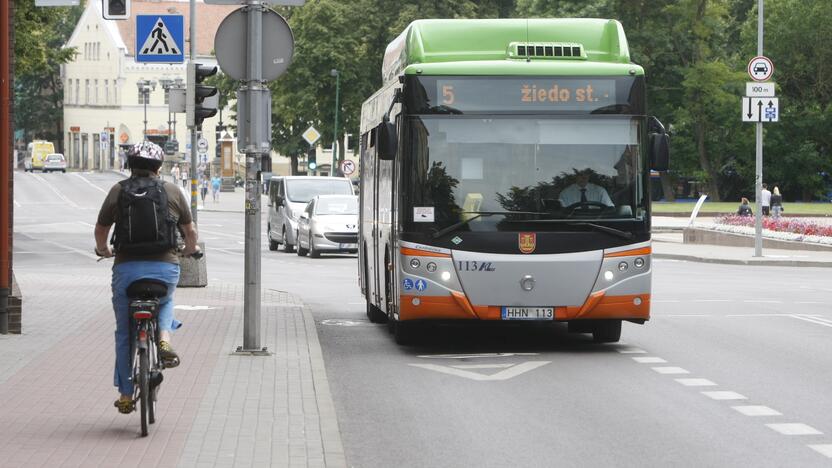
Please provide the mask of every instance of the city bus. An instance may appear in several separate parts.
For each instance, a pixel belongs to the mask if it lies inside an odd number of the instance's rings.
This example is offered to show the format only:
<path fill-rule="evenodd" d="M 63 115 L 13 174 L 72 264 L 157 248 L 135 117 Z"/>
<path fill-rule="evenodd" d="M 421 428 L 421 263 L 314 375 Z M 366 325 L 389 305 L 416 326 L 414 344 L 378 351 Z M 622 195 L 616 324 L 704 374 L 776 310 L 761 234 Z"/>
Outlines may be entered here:
<path fill-rule="evenodd" d="M 503 19 L 495 20 L 421 20 L 411 23 L 386 49 L 382 68 L 383 86 L 363 103 L 360 127 L 360 189 L 359 282 L 371 322 L 387 322 L 398 344 L 413 342 L 423 324 L 437 322 L 566 322 L 570 332 L 591 333 L 595 342 L 615 342 L 620 340 L 622 320 L 642 324 L 650 318 L 651 287 L 650 172 L 667 170 L 670 140 L 659 120 L 646 114 L 645 70 L 631 62 L 626 37 L 619 21 L 599 19 Z"/>

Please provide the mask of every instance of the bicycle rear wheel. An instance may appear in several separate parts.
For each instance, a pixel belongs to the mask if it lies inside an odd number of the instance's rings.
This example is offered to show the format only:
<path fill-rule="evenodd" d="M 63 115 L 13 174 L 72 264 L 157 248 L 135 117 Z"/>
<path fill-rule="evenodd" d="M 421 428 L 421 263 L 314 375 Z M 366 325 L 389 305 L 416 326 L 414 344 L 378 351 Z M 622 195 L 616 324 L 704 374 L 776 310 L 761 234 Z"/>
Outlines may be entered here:
<path fill-rule="evenodd" d="M 148 349 L 138 349 L 140 365 L 139 376 L 139 392 L 141 419 L 141 436 L 148 436 L 148 417 L 150 414 L 149 406 L 150 402 L 149 393 L 149 368 Z"/>

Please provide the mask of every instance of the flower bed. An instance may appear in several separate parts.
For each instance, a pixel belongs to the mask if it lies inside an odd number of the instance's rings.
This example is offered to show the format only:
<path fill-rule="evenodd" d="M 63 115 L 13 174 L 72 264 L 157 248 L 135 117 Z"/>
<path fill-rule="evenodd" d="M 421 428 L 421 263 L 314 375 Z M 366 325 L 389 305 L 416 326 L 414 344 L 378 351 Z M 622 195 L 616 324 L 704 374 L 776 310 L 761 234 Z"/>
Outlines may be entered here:
<path fill-rule="evenodd" d="M 763 236 L 784 240 L 816 243 L 832 245 L 832 226 L 824 225 L 795 218 L 774 218 L 768 217 L 763 219 Z M 754 235 L 755 218 L 751 216 L 746 217 L 734 215 L 730 215 L 715 219 L 714 229 L 721 231 L 732 232 L 739 234 Z"/>

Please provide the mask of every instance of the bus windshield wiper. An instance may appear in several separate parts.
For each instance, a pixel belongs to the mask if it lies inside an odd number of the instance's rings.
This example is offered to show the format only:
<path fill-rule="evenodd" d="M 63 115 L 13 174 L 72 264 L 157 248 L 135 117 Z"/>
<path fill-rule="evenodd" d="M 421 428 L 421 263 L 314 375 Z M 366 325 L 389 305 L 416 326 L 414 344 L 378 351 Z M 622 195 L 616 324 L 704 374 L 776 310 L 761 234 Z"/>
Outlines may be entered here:
<path fill-rule="evenodd" d="M 579 222 L 577 223 L 567 223 L 568 225 L 575 226 L 585 226 L 590 227 L 599 231 L 614 235 L 622 238 L 627 240 L 631 240 L 633 238 L 633 234 L 629 232 L 624 231 L 610 227 L 597 224 L 593 223 L 583 222 Z"/>
<path fill-rule="evenodd" d="M 467 224 L 476 219 L 483 217 L 487 217 L 495 215 L 546 215 L 550 213 L 539 212 L 517 211 L 464 211 L 459 214 L 472 214 L 475 215 L 465 220 L 460 221 L 447 227 L 437 231 L 431 236 L 435 239 L 438 238 Z"/>
<path fill-rule="evenodd" d="M 429 111 L 434 113 L 441 114 L 464 114 L 461 110 L 449 106 L 443 105 L 433 106 L 429 108 Z"/>

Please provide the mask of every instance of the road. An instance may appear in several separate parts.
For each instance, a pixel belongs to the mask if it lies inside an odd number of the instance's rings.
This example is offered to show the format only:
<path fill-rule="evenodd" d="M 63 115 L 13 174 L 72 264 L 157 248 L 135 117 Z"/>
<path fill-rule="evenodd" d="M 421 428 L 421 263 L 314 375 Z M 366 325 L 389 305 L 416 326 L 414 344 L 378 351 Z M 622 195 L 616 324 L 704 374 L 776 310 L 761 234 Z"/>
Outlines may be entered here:
<path fill-rule="evenodd" d="M 596 345 L 585 335 L 569 335 L 562 325 L 531 327 L 441 327 L 430 329 L 417 347 L 396 346 L 383 325 L 369 324 L 357 286 L 355 256 L 343 255 L 312 259 L 268 250 L 263 240 L 262 287 L 292 292 L 306 301 L 316 320 L 348 463 L 355 467 L 567 466 L 829 466 L 832 462 L 832 395 L 828 371 L 832 366 L 832 290 L 828 271 L 819 269 L 715 265 L 661 260 L 654 261 L 653 319 L 646 325 L 625 324 L 621 344 Z M 40 174 L 15 173 L 15 270 L 31 271 L 67 267 L 100 271 L 110 265 L 93 261 L 92 230 L 99 203 L 119 175 L 98 173 Z M 243 213 L 199 212 L 200 233 L 206 244 L 209 281 L 243 282 Z"/>

